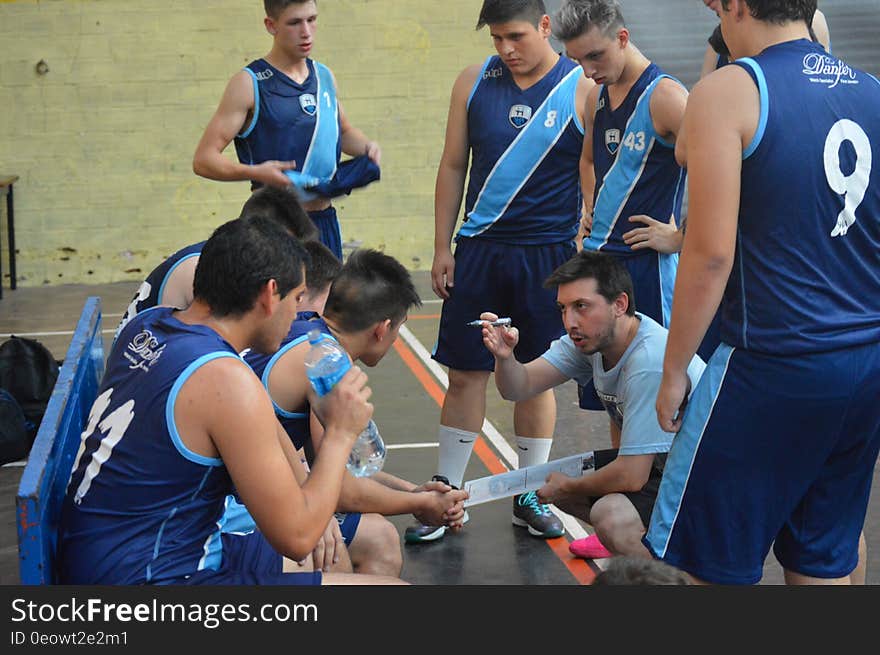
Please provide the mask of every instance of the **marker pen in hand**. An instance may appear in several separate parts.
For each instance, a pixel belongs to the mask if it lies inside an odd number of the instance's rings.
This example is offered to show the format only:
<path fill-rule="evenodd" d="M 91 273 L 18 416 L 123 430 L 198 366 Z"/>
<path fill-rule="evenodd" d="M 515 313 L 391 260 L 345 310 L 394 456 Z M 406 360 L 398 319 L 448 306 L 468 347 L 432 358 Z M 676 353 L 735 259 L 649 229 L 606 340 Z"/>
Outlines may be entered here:
<path fill-rule="evenodd" d="M 512 324 L 512 319 L 508 317 L 499 318 L 494 321 L 480 320 L 472 321 L 467 323 L 467 326 L 474 327 L 483 327 L 484 325 L 491 326 L 508 326 Z"/>

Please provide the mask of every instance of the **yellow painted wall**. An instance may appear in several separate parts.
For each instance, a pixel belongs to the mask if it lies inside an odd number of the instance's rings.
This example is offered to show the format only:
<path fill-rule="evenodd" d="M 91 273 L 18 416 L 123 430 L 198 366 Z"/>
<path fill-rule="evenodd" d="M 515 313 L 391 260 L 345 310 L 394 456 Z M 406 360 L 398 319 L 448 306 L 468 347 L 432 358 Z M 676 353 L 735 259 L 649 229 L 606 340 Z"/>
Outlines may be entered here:
<path fill-rule="evenodd" d="M 267 53 L 272 39 L 263 29 L 261 0 L 0 0 L 0 173 L 20 175 L 15 191 L 18 284 L 98 283 L 140 279 L 176 248 L 207 237 L 218 224 L 237 216 L 250 191 L 248 183 L 221 183 L 198 178 L 191 170 L 192 154 L 230 76 L 251 60 Z M 430 268 L 433 244 L 433 185 L 443 141 L 449 93 L 456 75 L 464 66 L 481 61 L 492 49 L 488 31 L 474 32 L 480 0 L 446 0 L 440 3 L 411 0 L 319 0 L 319 29 L 313 56 L 333 68 L 347 114 L 353 123 L 383 145 L 383 181 L 335 201 L 342 219 L 343 239 L 382 249 L 413 270 Z M 35 65 L 43 60 L 49 72 L 39 76 Z M 3 275 L 9 263 L 4 252 Z"/>

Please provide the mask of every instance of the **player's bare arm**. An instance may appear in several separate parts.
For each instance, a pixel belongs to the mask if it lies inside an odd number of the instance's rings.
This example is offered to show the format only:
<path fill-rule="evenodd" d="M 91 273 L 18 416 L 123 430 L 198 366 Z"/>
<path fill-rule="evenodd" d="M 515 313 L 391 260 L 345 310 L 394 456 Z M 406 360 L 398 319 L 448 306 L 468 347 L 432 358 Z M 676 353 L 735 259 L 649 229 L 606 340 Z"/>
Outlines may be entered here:
<path fill-rule="evenodd" d="M 585 133 L 579 165 L 582 195 L 584 199 L 585 212 L 582 218 L 582 226 L 585 236 L 589 236 L 592 226 L 592 207 L 595 182 L 593 151 L 593 129 L 595 114 L 600 88 L 594 84 L 587 93 L 583 111 Z"/>
<path fill-rule="evenodd" d="M 719 305 L 733 262 L 739 206 L 740 182 L 742 155 L 756 131 L 760 109 L 757 89 L 748 74 L 739 67 L 731 66 L 720 70 L 701 81 L 691 93 L 683 125 L 687 147 L 689 203 L 688 227 L 683 246 L 673 298 L 672 317 L 664 362 L 663 380 L 657 399 L 658 420 L 665 431 L 677 431 L 682 423 L 678 412 L 688 394 L 687 368 Z"/>
<path fill-rule="evenodd" d="M 447 122 L 444 148 L 438 170 L 435 188 L 435 227 L 434 256 L 431 273 L 433 291 L 439 297 L 445 299 L 449 297 L 447 286 L 454 287 L 454 261 L 451 249 L 451 242 L 463 197 L 469 158 L 469 148 L 467 128 L 467 98 L 482 69 L 482 65 L 474 65 L 465 69 L 456 80 L 452 90 Z"/>
<path fill-rule="evenodd" d="M 223 151 L 245 127 L 252 116 L 255 101 L 253 83 L 249 74 L 245 71 L 241 71 L 233 76 L 228 83 L 218 107 L 205 130 L 196 149 L 193 160 L 193 170 L 197 175 L 210 179 L 221 181 L 236 181 L 253 180 L 274 186 L 285 187 L 291 182 L 283 172 L 295 167 L 296 162 L 267 161 L 254 166 L 242 164 L 223 155 Z"/>

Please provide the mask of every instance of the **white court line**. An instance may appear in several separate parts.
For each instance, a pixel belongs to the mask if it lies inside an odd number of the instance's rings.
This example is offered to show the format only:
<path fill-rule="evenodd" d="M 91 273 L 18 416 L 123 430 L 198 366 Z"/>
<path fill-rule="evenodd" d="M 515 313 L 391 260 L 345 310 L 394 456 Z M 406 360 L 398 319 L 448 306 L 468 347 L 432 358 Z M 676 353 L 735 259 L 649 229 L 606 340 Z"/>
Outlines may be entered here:
<path fill-rule="evenodd" d="M 4 333 L 0 333 L 0 338 L 9 338 L 13 336 L 26 337 L 64 336 L 72 336 L 75 331 L 49 331 L 47 332 L 26 332 Z M 106 329 L 102 330 L 102 334 L 113 334 L 117 330 L 113 329 Z"/>
<path fill-rule="evenodd" d="M 448 377 L 441 367 L 431 357 L 427 350 L 404 324 L 398 333 L 437 379 L 444 389 L 448 389 Z M 483 433 L 501 455 L 509 471 L 518 467 L 518 456 L 506 440 L 486 418 L 481 429 Z M 551 506 L 551 510 L 562 521 L 565 528 L 576 540 L 588 536 L 588 534 L 575 518 L 559 510 L 556 506 Z"/>
<path fill-rule="evenodd" d="M 434 448 L 439 448 L 439 442 L 426 442 L 424 443 L 393 444 L 386 444 L 386 450 L 409 449 Z"/>

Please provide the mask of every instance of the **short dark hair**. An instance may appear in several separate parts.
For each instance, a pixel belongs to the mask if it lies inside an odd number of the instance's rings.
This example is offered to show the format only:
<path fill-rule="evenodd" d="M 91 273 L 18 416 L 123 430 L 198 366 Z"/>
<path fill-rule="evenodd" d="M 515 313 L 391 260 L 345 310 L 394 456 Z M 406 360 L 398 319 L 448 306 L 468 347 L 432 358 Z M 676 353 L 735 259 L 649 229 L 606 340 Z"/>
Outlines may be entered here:
<path fill-rule="evenodd" d="M 527 21 L 537 27 L 542 17 L 547 14 L 543 0 L 484 0 L 476 27 L 477 31 L 487 25 L 504 23 L 516 20 L 522 20 Z"/>
<path fill-rule="evenodd" d="M 750 15 L 756 19 L 768 23 L 780 25 L 799 20 L 805 20 L 809 26 L 817 7 L 817 0 L 746 0 Z M 726 11 L 729 4 L 729 0 L 721 0 L 722 5 Z"/>
<path fill-rule="evenodd" d="M 246 219 L 260 214 L 273 220 L 299 239 L 303 241 L 318 239 L 318 229 L 302 206 L 295 191 L 291 187 L 283 188 L 264 186 L 253 192 L 243 206 L 240 217 Z"/>
<path fill-rule="evenodd" d="M 252 309 L 263 286 L 271 279 L 275 279 L 282 298 L 303 282 L 304 269 L 309 257 L 299 241 L 275 222 L 265 217 L 257 216 L 250 219 L 236 219 L 219 226 L 204 245 L 196 267 L 193 286 L 194 297 L 208 304 L 215 317 L 240 316 Z"/>
<path fill-rule="evenodd" d="M 326 290 L 339 273 L 342 267 L 342 263 L 331 250 L 319 241 L 308 241 L 303 244 L 309 256 L 310 262 L 306 267 L 306 282 L 308 295 L 313 297 Z"/>
<path fill-rule="evenodd" d="M 628 299 L 627 315 L 635 315 L 635 302 L 632 278 L 627 269 L 613 256 L 605 253 L 588 250 L 582 250 L 555 270 L 547 279 L 544 284 L 545 288 L 556 288 L 561 285 L 584 279 L 596 279 L 598 293 L 610 303 L 622 294 L 626 294 Z"/>
<path fill-rule="evenodd" d="M 358 249 L 351 254 L 332 283 L 324 311 L 324 316 L 335 321 L 342 331 L 351 333 L 365 329 L 376 323 L 389 319 L 393 325 L 403 321 L 410 307 L 421 305 L 421 301 L 408 272 L 397 260 L 376 250 Z"/>
<path fill-rule="evenodd" d="M 561 41 L 569 41 L 579 37 L 595 27 L 604 35 L 610 37 L 614 36 L 620 28 L 627 27 L 620 7 L 616 0 L 566 0 L 553 17 L 551 24 L 554 36 Z"/>
<path fill-rule="evenodd" d="M 662 561 L 638 557 L 616 556 L 611 559 L 607 568 L 600 572 L 593 581 L 593 585 L 690 585 L 691 581 L 684 572 Z"/>
<path fill-rule="evenodd" d="M 264 7 L 266 15 L 272 18 L 277 18 L 289 5 L 296 4 L 304 4 L 310 1 L 314 1 L 317 6 L 317 0 L 268 0 L 264 0 Z"/>

